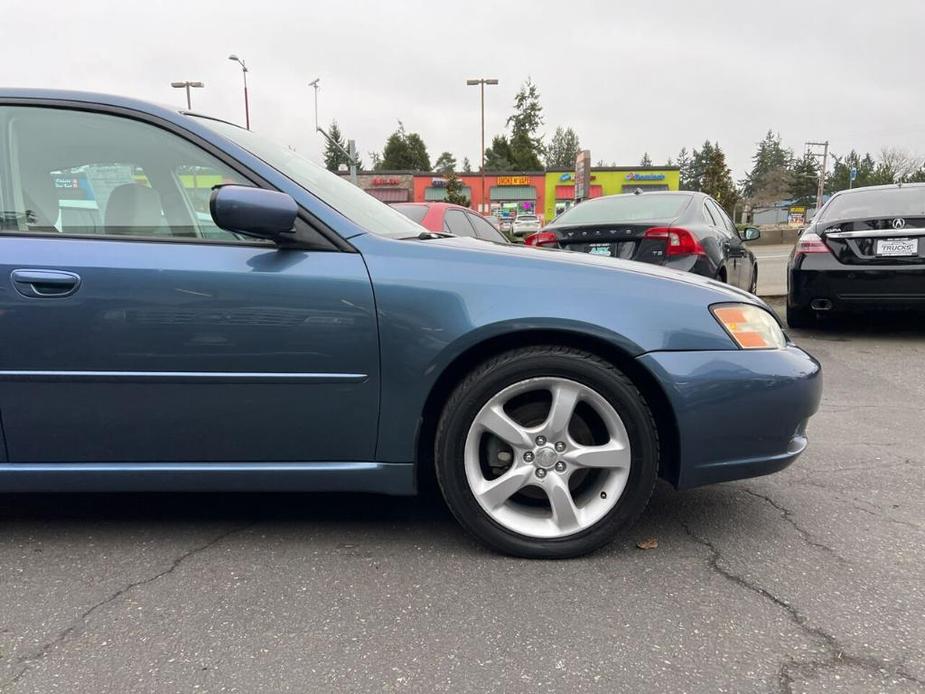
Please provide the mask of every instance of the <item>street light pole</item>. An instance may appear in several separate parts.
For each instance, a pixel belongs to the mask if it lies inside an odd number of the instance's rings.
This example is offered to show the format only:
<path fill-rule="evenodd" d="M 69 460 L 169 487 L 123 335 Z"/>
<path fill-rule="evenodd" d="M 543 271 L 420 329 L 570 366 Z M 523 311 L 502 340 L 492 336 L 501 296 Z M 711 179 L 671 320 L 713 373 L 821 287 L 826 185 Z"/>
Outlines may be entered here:
<path fill-rule="evenodd" d="M 316 78 L 308 84 L 313 88 L 314 92 L 315 122 L 315 130 L 323 136 L 329 144 L 333 146 L 346 156 L 349 163 L 349 170 L 350 180 L 353 185 L 358 186 L 357 168 L 357 159 L 355 143 L 352 139 L 348 141 L 348 147 L 346 150 L 328 134 L 324 129 L 320 127 L 318 120 L 318 95 L 320 78 Z"/>
<path fill-rule="evenodd" d="M 250 130 L 249 111 L 249 103 L 248 94 L 247 77 L 248 69 L 245 64 L 244 60 L 240 58 L 237 55 L 233 54 L 228 57 L 228 59 L 238 63 L 242 69 L 244 92 L 245 118 L 246 118 L 246 129 Z"/>
<path fill-rule="evenodd" d="M 200 81 L 176 81 L 170 83 L 172 88 L 182 88 L 186 90 L 187 109 L 191 111 L 191 97 L 190 88 L 204 88 L 204 83 Z"/>
<path fill-rule="evenodd" d="M 485 85 L 498 85 L 499 81 L 495 79 L 478 78 L 480 79 L 468 79 L 466 82 L 467 86 L 480 86 L 481 106 L 481 163 L 480 167 L 481 179 L 481 201 L 480 206 L 483 208 L 478 211 L 483 212 L 485 205 L 485 107 L 485 91 L 484 89 Z"/>

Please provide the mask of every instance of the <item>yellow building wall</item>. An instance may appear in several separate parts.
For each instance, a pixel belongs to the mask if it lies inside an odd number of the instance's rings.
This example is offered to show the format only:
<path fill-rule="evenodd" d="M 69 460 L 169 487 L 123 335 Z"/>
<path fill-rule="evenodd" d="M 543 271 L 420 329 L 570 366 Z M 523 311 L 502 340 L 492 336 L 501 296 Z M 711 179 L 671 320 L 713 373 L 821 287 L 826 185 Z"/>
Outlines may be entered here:
<path fill-rule="evenodd" d="M 630 168 L 615 170 L 596 170 L 592 167 L 591 174 L 591 186 L 600 185 L 604 196 L 623 193 L 623 186 L 632 186 L 635 181 L 643 185 L 650 184 L 667 185 L 668 189 L 674 191 L 679 190 L 680 180 L 680 172 L 676 169 L 649 169 L 645 168 L 635 169 Z M 545 222 L 551 221 L 555 216 L 556 194 L 556 187 L 562 185 L 574 185 L 574 172 L 551 171 L 546 173 L 545 180 L 545 200 L 544 218 Z M 637 180 L 636 177 L 653 176 L 664 176 L 655 180 Z M 571 180 L 562 180 L 563 174 L 571 174 Z"/>

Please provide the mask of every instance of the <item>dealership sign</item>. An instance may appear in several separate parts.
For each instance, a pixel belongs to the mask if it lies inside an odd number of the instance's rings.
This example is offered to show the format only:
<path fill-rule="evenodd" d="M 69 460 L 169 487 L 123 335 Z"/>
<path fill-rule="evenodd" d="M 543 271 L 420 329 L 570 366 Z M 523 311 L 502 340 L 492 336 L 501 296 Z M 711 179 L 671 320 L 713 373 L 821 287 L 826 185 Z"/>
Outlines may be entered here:
<path fill-rule="evenodd" d="M 531 179 L 527 176 L 498 176 L 496 179 L 496 185 L 501 186 L 506 186 L 529 185 Z"/>
<path fill-rule="evenodd" d="M 664 173 L 634 173 L 627 173 L 625 179 L 628 181 L 660 181 L 665 179 L 666 177 Z"/>

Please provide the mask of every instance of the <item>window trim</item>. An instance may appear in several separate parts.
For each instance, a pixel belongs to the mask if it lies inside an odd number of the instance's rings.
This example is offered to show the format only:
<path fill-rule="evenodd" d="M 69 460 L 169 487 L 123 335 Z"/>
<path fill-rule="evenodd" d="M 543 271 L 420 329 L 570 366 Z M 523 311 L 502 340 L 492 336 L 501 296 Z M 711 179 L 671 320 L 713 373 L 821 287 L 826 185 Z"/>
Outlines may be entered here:
<path fill-rule="evenodd" d="M 124 117 L 168 132 L 197 147 L 220 161 L 258 188 L 281 192 L 260 175 L 206 139 L 168 120 L 144 111 L 113 105 L 62 99 L 18 97 L 0 97 L 0 107 L 12 106 L 54 109 Z M 299 213 L 296 220 L 294 236 L 299 237 L 300 223 L 318 233 L 332 248 L 320 248 L 302 237 L 276 242 L 271 246 L 256 239 L 252 242 L 215 239 L 201 239 L 177 237 L 118 237 L 101 234 L 88 235 L 61 233 L 53 235 L 47 232 L 0 232 L 0 237 L 59 238 L 78 238 L 86 240 L 197 244 L 307 250 L 312 251 L 334 251 L 358 253 L 357 249 L 303 206 L 298 204 Z M 6 152 L 5 142 L 0 142 L 0 152 Z M 8 168 L 5 163 L 0 162 L 0 170 Z"/>

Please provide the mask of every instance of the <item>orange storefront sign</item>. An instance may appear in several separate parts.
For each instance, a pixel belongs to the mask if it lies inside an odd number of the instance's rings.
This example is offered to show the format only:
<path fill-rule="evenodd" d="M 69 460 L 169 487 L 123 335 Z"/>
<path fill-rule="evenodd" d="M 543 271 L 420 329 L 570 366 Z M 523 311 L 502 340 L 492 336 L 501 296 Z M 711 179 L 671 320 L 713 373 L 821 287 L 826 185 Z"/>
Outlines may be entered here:
<path fill-rule="evenodd" d="M 526 176 L 498 176 L 496 179 L 496 185 L 501 186 L 528 185 L 530 184 L 530 177 Z"/>

